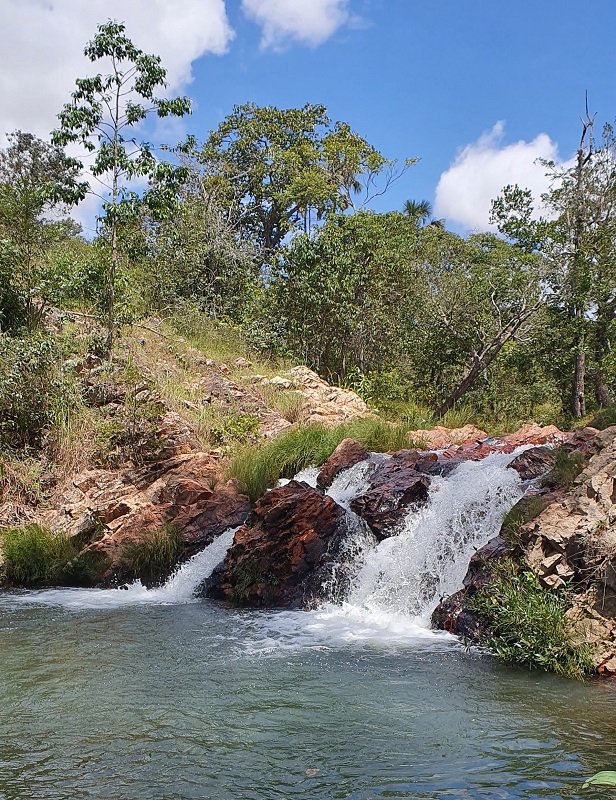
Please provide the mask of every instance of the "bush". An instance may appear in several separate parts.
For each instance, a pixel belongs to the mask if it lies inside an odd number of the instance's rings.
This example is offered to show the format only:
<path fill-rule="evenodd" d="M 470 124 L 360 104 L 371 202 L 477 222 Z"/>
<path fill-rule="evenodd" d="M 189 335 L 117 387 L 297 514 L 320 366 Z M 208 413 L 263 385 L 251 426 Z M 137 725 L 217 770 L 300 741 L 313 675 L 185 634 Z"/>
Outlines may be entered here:
<path fill-rule="evenodd" d="M 305 425 L 285 431 L 277 437 L 258 448 L 245 448 L 237 453 L 231 462 L 229 470 L 230 476 L 236 479 L 251 499 L 256 500 L 281 477 L 292 477 L 307 466 L 319 466 L 323 464 L 342 440 L 348 437 L 356 439 L 368 450 L 384 452 L 407 448 L 417 444 L 409 439 L 407 426 L 393 425 L 379 420 L 361 419 L 331 428 L 320 425 Z"/>
<path fill-rule="evenodd" d="M 541 587 L 534 572 L 519 569 L 509 560 L 504 560 L 492 568 L 493 573 L 492 580 L 478 591 L 470 600 L 471 607 L 485 619 L 490 632 L 485 643 L 503 661 L 554 672 L 569 678 L 581 679 L 593 669 L 588 645 L 574 645 L 565 615 L 566 607 L 566 595 L 553 593 Z"/>
<path fill-rule="evenodd" d="M 176 565 L 182 549 L 181 543 L 176 529 L 171 525 L 166 525 L 159 529 L 145 533 L 139 541 L 129 542 L 122 545 L 120 553 L 121 572 L 123 579 L 139 579 L 145 586 L 150 587 L 161 585 L 172 572 Z"/>
<path fill-rule="evenodd" d="M 11 448 L 40 445 L 44 431 L 54 418 L 62 395 L 62 386 L 58 383 L 57 354 L 50 338 L 35 336 L 24 339 L 16 339 L 0 335 L 0 445 Z"/>
<path fill-rule="evenodd" d="M 24 527 L 7 529 L 2 534 L 3 573 L 5 582 L 10 585 L 24 586 L 28 587 L 35 586 L 53 585 L 61 582 L 63 571 L 68 563 L 77 555 L 77 547 L 72 539 L 62 534 L 54 535 L 48 530 L 36 524 L 32 524 Z"/>

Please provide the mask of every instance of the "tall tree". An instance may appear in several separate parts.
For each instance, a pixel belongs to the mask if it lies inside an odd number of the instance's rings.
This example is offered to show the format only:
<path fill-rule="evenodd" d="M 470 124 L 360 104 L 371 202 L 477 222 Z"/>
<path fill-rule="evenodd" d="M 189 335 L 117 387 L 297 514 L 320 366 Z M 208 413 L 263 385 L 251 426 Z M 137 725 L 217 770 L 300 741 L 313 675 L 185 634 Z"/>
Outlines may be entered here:
<path fill-rule="evenodd" d="M 107 355 L 111 356 L 114 334 L 115 287 L 120 257 L 119 235 L 121 226 L 129 217 L 134 217 L 136 206 L 143 201 L 157 215 L 166 216 L 174 202 L 177 185 L 186 176 L 183 170 L 158 161 L 149 143 L 135 139 L 136 128 L 151 114 L 161 117 L 182 116 L 190 112 L 190 101 L 184 97 L 169 99 L 156 97 L 154 93 L 158 88 L 166 86 L 166 73 L 159 56 L 146 54 L 137 48 L 126 35 L 124 23 L 109 21 L 98 26 L 98 33 L 85 47 L 84 53 L 91 62 L 102 60 L 111 64 L 111 72 L 76 80 L 77 88 L 59 115 L 60 126 L 53 134 L 55 143 L 61 145 L 78 142 L 95 157 L 89 171 L 103 190 L 94 193 L 101 197 L 103 212 L 103 231 L 109 243 L 110 253 L 106 310 L 107 324 Z M 146 177 L 154 187 L 142 197 L 130 188 L 130 182 L 137 177 Z M 74 202 L 83 198 L 88 188 L 76 184 L 70 197 Z"/>
<path fill-rule="evenodd" d="M 9 146 L 0 152 L 0 238 L 4 241 L 4 259 L 7 270 L 5 292 L 9 289 L 19 297 L 24 307 L 27 324 L 30 329 L 36 325 L 43 313 L 45 302 L 43 287 L 43 256 L 46 250 L 63 237 L 74 231 L 74 227 L 58 221 L 58 215 L 66 208 L 61 194 L 72 189 L 81 169 L 79 163 L 65 155 L 63 150 L 30 134 L 18 130 L 8 135 Z"/>
<path fill-rule="evenodd" d="M 236 108 L 210 136 L 201 149 L 194 140 L 189 140 L 188 149 L 213 182 L 224 185 L 230 209 L 241 215 L 242 224 L 260 250 L 262 260 L 267 261 L 290 232 L 302 227 L 308 233 L 313 219 L 322 219 L 324 215 L 349 208 L 357 210 L 376 194 L 381 193 L 400 173 L 393 162 L 389 161 L 345 123 L 331 124 L 324 106 L 308 104 L 299 109 L 280 109 L 273 107 L 260 107 L 250 103 Z M 378 176 L 383 177 L 383 185 L 375 186 Z"/>

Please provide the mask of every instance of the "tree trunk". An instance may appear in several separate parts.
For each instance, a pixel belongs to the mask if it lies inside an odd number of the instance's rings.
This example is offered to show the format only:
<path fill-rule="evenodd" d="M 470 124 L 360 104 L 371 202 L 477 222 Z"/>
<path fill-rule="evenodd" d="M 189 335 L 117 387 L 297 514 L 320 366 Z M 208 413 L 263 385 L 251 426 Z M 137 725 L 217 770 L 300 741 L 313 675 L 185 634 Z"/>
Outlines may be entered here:
<path fill-rule="evenodd" d="M 577 419 L 586 414 L 585 397 L 585 353 L 583 348 L 579 348 L 576 354 L 575 361 L 570 408 L 573 417 Z"/>

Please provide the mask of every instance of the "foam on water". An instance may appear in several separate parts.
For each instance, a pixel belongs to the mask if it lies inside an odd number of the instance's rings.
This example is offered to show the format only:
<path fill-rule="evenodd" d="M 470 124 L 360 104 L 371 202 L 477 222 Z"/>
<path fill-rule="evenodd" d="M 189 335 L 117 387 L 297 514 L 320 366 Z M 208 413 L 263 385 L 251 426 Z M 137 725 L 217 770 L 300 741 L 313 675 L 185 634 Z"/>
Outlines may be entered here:
<path fill-rule="evenodd" d="M 431 485 L 428 504 L 419 510 L 410 510 L 397 534 L 375 545 L 374 540 L 350 513 L 354 533 L 345 549 L 344 556 L 354 558 L 356 572 L 351 591 L 345 601 L 338 604 L 328 603 L 313 611 L 291 611 L 262 613 L 241 618 L 246 629 L 246 649 L 253 654 L 269 655 L 304 648 L 363 647 L 384 649 L 461 647 L 458 640 L 445 632 L 429 629 L 429 617 L 441 597 L 451 595 L 460 588 L 472 554 L 498 533 L 505 514 L 522 495 L 519 475 L 507 466 L 519 451 L 513 454 L 495 453 L 479 462 L 464 462 L 446 478 L 435 478 Z M 367 465 L 360 463 L 338 476 L 328 493 L 345 507 L 366 489 Z"/>
<path fill-rule="evenodd" d="M 195 602 L 194 592 L 197 588 L 223 559 L 233 540 L 237 527 L 224 532 L 207 547 L 180 567 L 163 586 L 155 589 L 146 589 L 139 580 L 122 589 L 47 589 L 43 590 L 0 594 L 0 606 L 13 608 L 20 605 L 58 606 L 73 610 L 90 609 L 116 608 L 133 605 L 174 605 Z"/>

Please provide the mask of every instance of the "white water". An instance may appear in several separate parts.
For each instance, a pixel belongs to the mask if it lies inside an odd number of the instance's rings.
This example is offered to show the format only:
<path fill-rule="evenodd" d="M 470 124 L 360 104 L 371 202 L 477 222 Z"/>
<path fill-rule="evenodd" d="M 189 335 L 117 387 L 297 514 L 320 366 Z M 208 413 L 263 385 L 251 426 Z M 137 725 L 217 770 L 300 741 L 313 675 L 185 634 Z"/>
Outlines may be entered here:
<path fill-rule="evenodd" d="M 506 466 L 516 456 L 496 452 L 479 462 L 464 462 L 446 478 L 433 478 L 428 504 L 419 510 L 411 510 L 402 524 L 400 532 L 377 545 L 364 522 L 348 510 L 351 500 L 366 491 L 369 466 L 361 462 L 337 477 L 328 491 L 330 496 L 347 510 L 349 528 L 352 532 L 342 554 L 339 573 L 348 584 L 350 568 L 353 578 L 345 602 L 329 602 L 313 612 L 288 611 L 239 614 L 239 622 L 246 630 L 245 647 L 252 653 L 266 653 L 283 649 L 327 648 L 343 645 L 356 645 L 380 648 L 455 645 L 457 640 L 446 633 L 429 629 L 429 617 L 440 598 L 459 590 L 472 553 L 497 534 L 505 514 L 522 494 L 518 474 Z M 194 603 L 194 591 L 222 560 L 232 542 L 235 530 L 229 530 L 178 570 L 162 588 L 147 590 L 139 581 L 122 590 L 58 589 L 0 595 L 0 606 L 31 605 L 59 606 L 74 610 L 83 609 L 118 608 L 124 606 Z M 295 477 L 315 485 L 318 470 L 311 468 Z M 332 585 L 330 597 L 337 597 L 336 585 Z"/>
<path fill-rule="evenodd" d="M 354 558 L 357 573 L 347 600 L 339 604 L 329 603 L 312 612 L 276 612 L 260 615 L 246 622 L 250 630 L 247 640 L 253 652 L 265 654 L 281 649 L 314 648 L 349 645 L 383 648 L 457 646 L 458 640 L 445 632 L 430 630 L 430 616 L 442 596 L 448 596 L 460 589 L 471 555 L 499 532 L 504 516 L 523 493 L 517 472 L 506 467 L 519 451 L 513 454 L 495 453 L 479 462 L 464 462 L 446 478 L 434 478 L 430 488 L 428 504 L 419 510 L 411 510 L 404 521 L 400 532 L 376 545 L 361 525 L 355 525 L 355 536 L 347 543 L 346 552 Z M 366 466 L 359 464 L 338 476 L 328 493 L 347 508 L 351 500 L 366 490 Z"/>
<path fill-rule="evenodd" d="M 224 532 L 207 547 L 181 566 L 161 588 L 148 589 L 137 581 L 122 589 L 54 589 L 4 594 L 0 594 L 0 606 L 33 605 L 59 606 L 73 610 L 88 609 L 113 608 L 132 605 L 175 605 L 196 602 L 194 593 L 197 588 L 223 559 L 233 540 L 237 527 Z"/>

